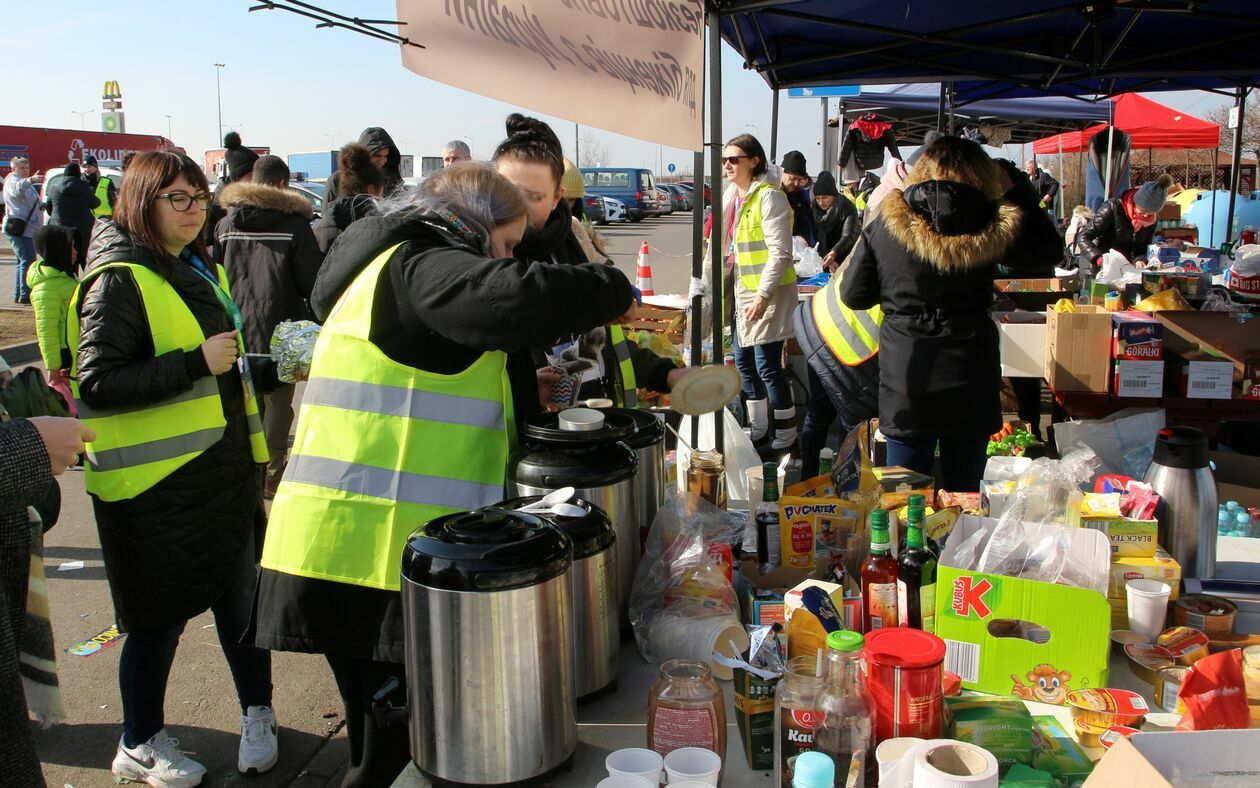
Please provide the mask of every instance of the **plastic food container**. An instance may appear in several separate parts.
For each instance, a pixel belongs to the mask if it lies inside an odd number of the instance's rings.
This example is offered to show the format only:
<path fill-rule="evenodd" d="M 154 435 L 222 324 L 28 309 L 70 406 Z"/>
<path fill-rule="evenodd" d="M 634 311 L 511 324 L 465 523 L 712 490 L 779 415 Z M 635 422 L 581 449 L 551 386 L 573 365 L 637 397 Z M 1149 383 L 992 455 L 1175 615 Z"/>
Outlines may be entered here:
<path fill-rule="evenodd" d="M 865 655 L 868 666 L 868 680 L 875 711 L 876 742 L 906 736 L 928 739 L 941 739 L 943 723 L 943 662 L 946 651 L 944 641 L 932 634 L 914 629 L 897 627 L 880 629 L 865 635 Z"/>
<path fill-rule="evenodd" d="M 1066 702 L 1070 709 L 1073 719 L 1102 730 L 1115 725 L 1128 726 L 1137 726 L 1141 724 L 1146 714 L 1150 709 L 1145 699 L 1138 693 L 1120 689 L 1091 689 L 1075 690 L 1067 695 Z"/>
<path fill-rule="evenodd" d="M 1161 634 L 1157 640 L 1157 645 L 1164 647 L 1170 651 L 1175 662 L 1179 665 L 1188 667 L 1201 658 L 1208 656 L 1209 637 L 1199 630 L 1184 626 L 1179 626 L 1167 630 Z"/>
<path fill-rule="evenodd" d="M 1155 683 L 1156 675 L 1158 671 L 1176 664 L 1175 656 L 1172 651 L 1162 646 L 1151 644 L 1130 644 L 1125 647 L 1125 652 L 1129 660 L 1129 667 L 1137 677 L 1151 684 Z"/>
<path fill-rule="evenodd" d="M 1101 736 L 1110 728 L 1105 728 L 1092 725 L 1080 719 L 1074 721 L 1075 732 L 1078 741 L 1083 747 L 1097 748 L 1102 747 L 1101 740 Z"/>
<path fill-rule="evenodd" d="M 1184 594 L 1172 603 L 1172 610 L 1173 623 L 1180 626 L 1186 626 L 1203 632 L 1211 638 L 1220 638 L 1232 634 L 1237 610 L 1236 604 L 1225 598 L 1204 594 Z"/>
<path fill-rule="evenodd" d="M 1185 704 L 1180 697 L 1181 686 L 1189 669 L 1185 667 L 1175 666 L 1162 669 L 1156 673 L 1155 696 L 1156 704 L 1167 713 L 1184 714 L 1186 710 Z"/>
<path fill-rule="evenodd" d="M 1105 749 L 1109 749 L 1122 738 L 1126 738 L 1141 731 L 1134 728 L 1125 726 L 1112 726 L 1105 731 L 1100 737 L 1101 746 Z"/>
<path fill-rule="evenodd" d="M 1114 649 L 1118 651 L 1123 651 L 1125 647 L 1131 644 L 1140 644 L 1149 643 L 1148 639 L 1139 633 L 1125 629 L 1111 630 L 1110 637 Z"/>

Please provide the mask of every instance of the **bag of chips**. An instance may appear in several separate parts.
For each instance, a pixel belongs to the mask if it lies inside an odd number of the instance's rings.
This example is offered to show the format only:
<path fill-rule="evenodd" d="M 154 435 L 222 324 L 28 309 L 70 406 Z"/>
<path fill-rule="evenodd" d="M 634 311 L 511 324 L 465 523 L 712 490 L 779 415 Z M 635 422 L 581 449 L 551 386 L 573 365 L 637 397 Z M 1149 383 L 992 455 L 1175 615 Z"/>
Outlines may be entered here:
<path fill-rule="evenodd" d="M 1201 658 L 1189 668 L 1181 686 L 1180 699 L 1185 703 L 1186 711 L 1175 729 L 1180 731 L 1228 729 L 1245 729 L 1249 727 L 1250 719 L 1242 670 L 1241 649 L 1233 649 Z"/>

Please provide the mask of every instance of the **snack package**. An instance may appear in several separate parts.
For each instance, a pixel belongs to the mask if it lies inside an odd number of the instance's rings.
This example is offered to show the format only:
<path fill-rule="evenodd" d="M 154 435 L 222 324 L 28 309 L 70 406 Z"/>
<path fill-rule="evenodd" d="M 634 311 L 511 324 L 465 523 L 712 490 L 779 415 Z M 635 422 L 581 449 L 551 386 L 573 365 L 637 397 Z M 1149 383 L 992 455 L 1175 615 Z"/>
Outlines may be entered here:
<path fill-rule="evenodd" d="M 284 321 L 277 326 L 269 343 L 271 354 L 277 365 L 277 376 L 283 383 L 294 383 L 309 376 L 311 362 L 320 331 L 320 326 L 311 321 Z"/>
<path fill-rule="evenodd" d="M 1033 716 L 1032 744 L 1033 766 L 1037 769 L 1053 774 L 1060 786 L 1080 786 L 1093 770 L 1094 764 L 1055 716 L 1049 715 Z"/>
<path fill-rule="evenodd" d="M 1188 670 L 1180 690 L 1180 699 L 1187 708 L 1175 730 L 1182 731 L 1228 729 L 1246 729 L 1251 724 L 1242 669 L 1242 649 L 1233 649 L 1198 659 Z"/>
<path fill-rule="evenodd" d="M 794 495 L 786 495 L 779 499 L 781 566 L 802 569 L 829 565 L 861 531 L 858 511 L 852 505 L 833 497 L 809 497 Z"/>
<path fill-rule="evenodd" d="M 1003 769 L 1017 763 L 1032 765 L 1032 738 L 1033 718 L 1022 700 L 1014 697 L 990 696 L 970 696 L 944 699 L 951 719 L 952 738 L 974 744 L 992 753 Z"/>

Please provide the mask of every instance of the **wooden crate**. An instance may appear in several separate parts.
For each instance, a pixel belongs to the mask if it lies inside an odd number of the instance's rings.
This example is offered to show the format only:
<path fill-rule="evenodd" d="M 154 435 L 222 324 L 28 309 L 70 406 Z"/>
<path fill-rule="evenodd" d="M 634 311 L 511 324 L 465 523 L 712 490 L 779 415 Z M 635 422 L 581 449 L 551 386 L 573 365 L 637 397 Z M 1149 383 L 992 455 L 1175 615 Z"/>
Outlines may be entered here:
<path fill-rule="evenodd" d="M 667 340 L 675 346 L 681 346 L 684 340 L 685 321 L 685 310 L 676 308 L 657 306 L 649 304 L 642 304 L 635 307 L 631 313 L 632 321 L 622 327 L 629 331 L 645 331 L 664 335 Z"/>

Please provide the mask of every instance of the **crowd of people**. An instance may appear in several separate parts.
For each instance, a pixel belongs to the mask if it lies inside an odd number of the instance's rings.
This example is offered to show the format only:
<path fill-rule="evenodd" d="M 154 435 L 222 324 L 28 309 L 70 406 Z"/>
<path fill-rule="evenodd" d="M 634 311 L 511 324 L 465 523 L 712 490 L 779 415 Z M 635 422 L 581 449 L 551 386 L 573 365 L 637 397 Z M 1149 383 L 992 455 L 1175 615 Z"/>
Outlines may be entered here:
<path fill-rule="evenodd" d="M 166 731 L 162 704 L 177 645 L 189 618 L 211 610 L 242 713 L 238 770 L 262 774 L 275 765 L 279 750 L 271 677 L 271 651 L 318 654 L 328 661 L 345 707 L 351 756 L 345 786 L 388 785 L 410 759 L 407 731 L 375 725 L 371 698 L 388 678 L 403 676 L 403 642 L 397 559 L 414 523 L 500 500 L 516 424 L 553 404 L 557 352 L 568 343 L 589 349 L 592 361 L 579 395 L 633 408 L 640 388 L 667 393 L 690 371 L 637 345 L 622 331 L 640 294 L 610 262 L 581 212 L 581 176 L 547 123 L 513 113 L 489 163 L 473 162 L 467 144 L 454 140 L 442 150 L 445 168 L 411 189 L 401 182 L 399 150 L 386 130 L 373 126 L 342 149 L 317 222 L 308 201 L 290 190 L 286 162 L 245 148 L 235 132 L 226 138 L 224 183 L 214 194 L 199 165 L 180 153 L 153 150 L 130 157 L 118 190 L 88 159 L 79 173 L 69 166 L 42 202 L 28 164 L 17 158 L 3 188 L 9 216 L 28 220 L 6 227 L 23 267 L 14 299 L 32 299 L 49 384 L 66 387 L 79 418 L 13 422 L 0 428 L 0 459 L 23 467 L 3 484 L 0 620 L 0 744 L 11 771 L 41 785 L 19 674 L 26 592 L 24 559 L 38 534 L 24 510 L 88 446 L 86 475 L 118 625 L 125 631 L 119 673 L 123 729 L 111 769 L 119 777 L 172 788 L 200 784 L 206 772 Z M 1063 258 L 1063 240 L 1045 208 L 1058 186 L 1034 166 L 1025 173 L 964 138 L 937 136 L 905 161 L 893 158 L 881 183 L 809 173 L 803 153 L 791 151 L 774 167 L 757 138 L 743 133 L 724 145 L 723 238 L 706 252 L 723 254 L 734 355 L 751 436 L 767 452 L 801 451 L 803 476 L 813 476 L 832 421 L 847 430 L 878 415 L 891 463 L 932 474 L 938 451 L 947 490 L 976 490 L 988 435 L 1000 427 L 998 340 L 989 311 L 995 275 L 1046 276 Z M 1121 194 L 1080 230 L 1083 255 L 1141 238 L 1163 182 Z M 280 382 L 269 348 L 278 325 L 300 319 L 322 324 L 295 425 L 294 385 Z M 816 246 L 831 282 L 801 304 L 793 261 L 793 237 Z M 795 399 L 784 370 L 784 344 L 795 336 L 809 361 L 808 410 L 798 437 Z"/>

